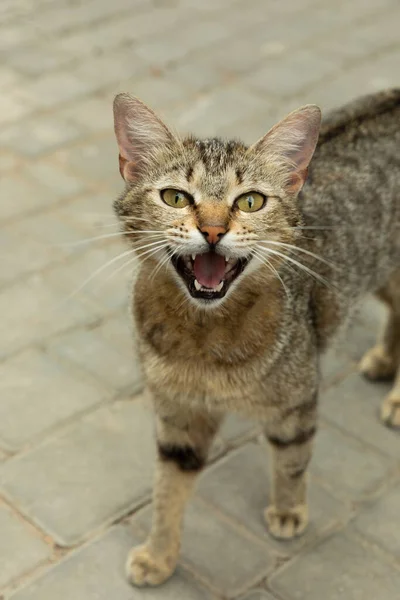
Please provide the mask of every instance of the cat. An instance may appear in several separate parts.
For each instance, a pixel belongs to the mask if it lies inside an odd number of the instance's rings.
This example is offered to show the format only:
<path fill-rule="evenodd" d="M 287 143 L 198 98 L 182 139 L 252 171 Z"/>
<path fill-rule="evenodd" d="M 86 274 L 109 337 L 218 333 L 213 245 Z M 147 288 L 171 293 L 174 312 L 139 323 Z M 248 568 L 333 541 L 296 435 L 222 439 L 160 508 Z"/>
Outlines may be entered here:
<path fill-rule="evenodd" d="M 183 513 L 216 432 L 227 412 L 235 412 L 261 421 L 272 453 L 272 496 L 264 517 L 271 536 L 283 540 L 302 534 L 308 522 L 306 473 L 316 432 L 320 358 L 366 293 L 375 291 L 390 309 L 389 321 L 380 341 L 363 359 L 360 370 L 371 379 L 393 376 L 396 383 L 381 407 L 382 420 L 392 428 L 400 425 L 400 90 L 391 90 L 362 98 L 330 114 L 321 127 L 321 111 L 316 105 L 307 105 L 289 114 L 250 148 L 240 142 L 177 136 L 142 102 L 127 94 L 119 94 L 114 101 L 115 132 L 119 148 L 119 170 L 127 186 L 114 205 L 124 235 L 139 258 L 140 270 L 134 287 L 133 312 L 138 334 L 141 365 L 155 411 L 158 453 L 151 534 L 144 545 L 130 552 L 126 572 L 132 585 L 159 585 L 172 575 L 178 561 Z"/>

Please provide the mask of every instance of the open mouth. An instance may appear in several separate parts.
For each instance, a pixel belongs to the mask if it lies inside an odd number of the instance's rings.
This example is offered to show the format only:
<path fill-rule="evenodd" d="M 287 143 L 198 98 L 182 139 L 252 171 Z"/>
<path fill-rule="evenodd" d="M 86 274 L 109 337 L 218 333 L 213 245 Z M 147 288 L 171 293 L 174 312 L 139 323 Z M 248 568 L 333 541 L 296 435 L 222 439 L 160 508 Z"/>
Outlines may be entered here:
<path fill-rule="evenodd" d="M 233 281 L 241 274 L 251 258 L 229 259 L 215 252 L 206 252 L 208 253 L 179 256 L 172 256 L 171 260 L 176 270 L 185 283 L 192 297 L 207 300 L 216 300 L 224 297 Z"/>

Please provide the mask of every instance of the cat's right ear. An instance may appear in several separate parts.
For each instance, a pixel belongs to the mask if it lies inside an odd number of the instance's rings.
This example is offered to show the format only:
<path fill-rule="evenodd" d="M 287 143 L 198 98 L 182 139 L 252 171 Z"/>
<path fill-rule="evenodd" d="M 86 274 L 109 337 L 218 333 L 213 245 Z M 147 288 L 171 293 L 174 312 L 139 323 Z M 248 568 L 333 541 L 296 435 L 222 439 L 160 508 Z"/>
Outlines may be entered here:
<path fill-rule="evenodd" d="M 159 149 L 176 143 L 176 139 L 154 112 L 138 99 L 125 93 L 121 93 L 115 97 L 113 106 L 114 114 L 114 127 L 119 149 L 119 167 L 121 175 L 126 182 L 134 182 L 140 174 L 155 157 Z"/>

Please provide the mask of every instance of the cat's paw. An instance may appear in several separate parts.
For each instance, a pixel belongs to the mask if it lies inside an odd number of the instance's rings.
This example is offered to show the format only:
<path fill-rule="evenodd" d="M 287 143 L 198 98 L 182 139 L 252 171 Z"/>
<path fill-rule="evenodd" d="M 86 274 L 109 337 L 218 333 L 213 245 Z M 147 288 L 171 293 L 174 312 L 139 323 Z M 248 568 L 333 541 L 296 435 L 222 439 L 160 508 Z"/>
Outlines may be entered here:
<path fill-rule="evenodd" d="M 129 581 L 132 585 L 140 587 L 149 586 L 156 586 L 160 585 L 170 578 L 174 572 L 176 565 L 176 559 L 162 559 L 153 557 L 146 545 L 135 548 L 133 548 L 129 554 L 126 566 L 126 575 Z"/>
<path fill-rule="evenodd" d="M 381 407 L 381 418 L 384 424 L 389 427 L 397 429 L 400 429 L 400 390 L 396 387 L 384 400 Z"/>
<path fill-rule="evenodd" d="M 287 540 L 301 535 L 306 529 L 308 522 L 308 510 L 306 505 L 300 505 L 288 510 L 280 510 L 273 506 L 268 507 L 265 512 L 265 517 L 269 532 L 273 537 L 282 540 Z"/>
<path fill-rule="evenodd" d="M 359 367 L 360 373 L 367 378 L 374 381 L 377 380 L 388 379 L 394 376 L 396 369 L 395 363 L 391 356 L 389 356 L 381 345 L 377 345 L 368 351 L 361 360 Z"/>

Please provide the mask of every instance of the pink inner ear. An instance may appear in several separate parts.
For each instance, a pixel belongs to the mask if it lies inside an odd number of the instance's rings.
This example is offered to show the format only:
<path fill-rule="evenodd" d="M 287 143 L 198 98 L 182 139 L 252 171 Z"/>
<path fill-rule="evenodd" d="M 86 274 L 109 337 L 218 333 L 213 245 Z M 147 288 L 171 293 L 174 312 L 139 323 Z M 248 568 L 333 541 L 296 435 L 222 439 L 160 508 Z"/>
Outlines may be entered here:
<path fill-rule="evenodd" d="M 288 191 L 295 194 L 299 192 L 304 185 L 306 181 L 308 174 L 308 168 L 291 173 L 287 182 L 286 187 Z"/>

